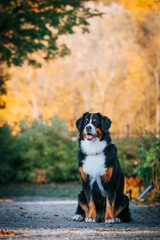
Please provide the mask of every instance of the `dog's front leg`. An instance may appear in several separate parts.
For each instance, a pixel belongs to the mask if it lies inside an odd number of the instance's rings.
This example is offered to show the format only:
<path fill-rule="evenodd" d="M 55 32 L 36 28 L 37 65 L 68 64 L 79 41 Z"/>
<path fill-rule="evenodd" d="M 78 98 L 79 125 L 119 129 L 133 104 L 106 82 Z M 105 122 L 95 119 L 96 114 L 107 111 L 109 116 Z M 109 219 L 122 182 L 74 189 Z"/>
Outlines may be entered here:
<path fill-rule="evenodd" d="M 106 197 L 106 204 L 105 219 L 105 223 L 114 223 L 115 221 L 115 203 L 114 199 L 110 200 L 109 199 L 108 194 Z"/>
<path fill-rule="evenodd" d="M 116 193 L 109 190 L 108 192 L 107 190 L 106 203 L 105 219 L 105 223 L 112 223 L 119 222 L 119 219 L 115 217 L 115 203 Z"/>
<path fill-rule="evenodd" d="M 89 211 L 88 218 L 85 219 L 85 222 L 95 222 L 96 220 L 96 209 L 92 196 L 90 198 L 89 207 Z"/>

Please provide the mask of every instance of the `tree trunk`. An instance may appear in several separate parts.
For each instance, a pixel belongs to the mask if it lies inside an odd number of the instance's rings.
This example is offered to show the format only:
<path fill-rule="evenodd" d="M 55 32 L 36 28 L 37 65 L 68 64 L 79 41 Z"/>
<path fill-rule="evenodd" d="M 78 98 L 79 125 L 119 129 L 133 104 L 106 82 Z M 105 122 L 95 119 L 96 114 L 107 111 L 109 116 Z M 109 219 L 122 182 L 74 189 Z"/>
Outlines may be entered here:
<path fill-rule="evenodd" d="M 155 82 L 155 97 L 156 113 L 156 137 L 159 138 L 160 134 L 160 110 L 159 95 L 159 86 L 160 82 L 159 77 L 159 72 L 157 70 L 154 72 Z"/>

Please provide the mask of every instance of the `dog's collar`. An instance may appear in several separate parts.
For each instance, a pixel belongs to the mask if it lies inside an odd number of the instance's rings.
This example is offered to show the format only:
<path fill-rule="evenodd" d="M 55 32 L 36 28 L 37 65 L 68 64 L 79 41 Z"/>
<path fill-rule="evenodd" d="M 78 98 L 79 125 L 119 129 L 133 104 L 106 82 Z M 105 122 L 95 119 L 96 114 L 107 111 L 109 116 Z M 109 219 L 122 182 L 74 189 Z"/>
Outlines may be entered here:
<path fill-rule="evenodd" d="M 101 155 L 104 151 L 100 152 L 99 152 L 91 154 L 85 154 L 86 156 L 90 156 Z"/>

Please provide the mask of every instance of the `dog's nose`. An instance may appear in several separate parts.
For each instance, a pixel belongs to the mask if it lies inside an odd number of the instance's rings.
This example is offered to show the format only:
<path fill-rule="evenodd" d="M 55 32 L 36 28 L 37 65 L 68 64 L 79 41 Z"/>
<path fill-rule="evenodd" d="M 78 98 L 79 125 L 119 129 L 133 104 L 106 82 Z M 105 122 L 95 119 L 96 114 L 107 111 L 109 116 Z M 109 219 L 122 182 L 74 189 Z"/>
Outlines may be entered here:
<path fill-rule="evenodd" d="M 89 124 L 87 127 L 86 125 L 86 130 L 90 132 L 92 129 L 92 128 Z"/>

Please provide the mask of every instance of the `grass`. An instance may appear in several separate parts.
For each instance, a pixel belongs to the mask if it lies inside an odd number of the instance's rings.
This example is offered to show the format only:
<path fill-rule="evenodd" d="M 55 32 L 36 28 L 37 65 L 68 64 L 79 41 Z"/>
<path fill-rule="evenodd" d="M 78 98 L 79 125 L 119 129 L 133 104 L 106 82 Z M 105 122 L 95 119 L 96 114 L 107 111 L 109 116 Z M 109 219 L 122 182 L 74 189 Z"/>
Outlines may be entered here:
<path fill-rule="evenodd" d="M 1 184 L 0 187 L 0 198 L 24 196 L 39 196 L 58 197 L 77 197 L 77 195 L 81 189 L 81 184 L 78 182 L 66 182 L 62 183 L 57 183 L 41 184 L 21 183 L 15 183 Z"/>

